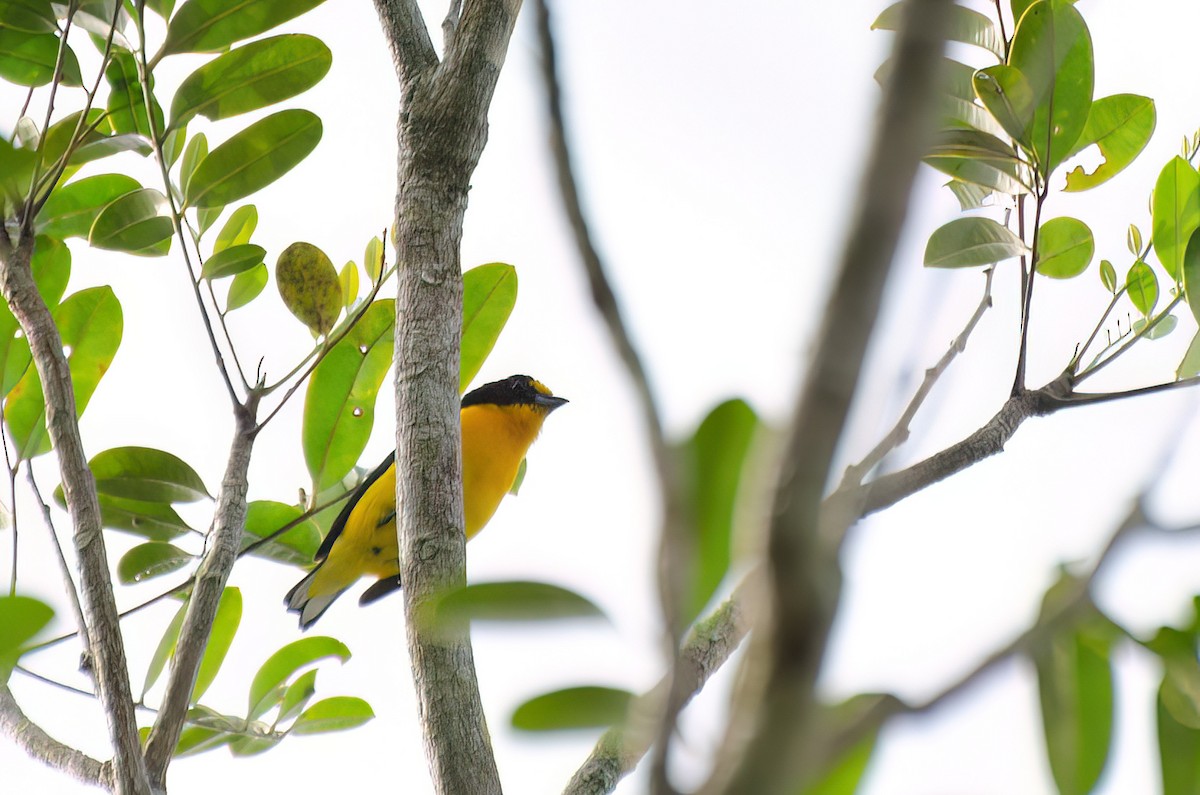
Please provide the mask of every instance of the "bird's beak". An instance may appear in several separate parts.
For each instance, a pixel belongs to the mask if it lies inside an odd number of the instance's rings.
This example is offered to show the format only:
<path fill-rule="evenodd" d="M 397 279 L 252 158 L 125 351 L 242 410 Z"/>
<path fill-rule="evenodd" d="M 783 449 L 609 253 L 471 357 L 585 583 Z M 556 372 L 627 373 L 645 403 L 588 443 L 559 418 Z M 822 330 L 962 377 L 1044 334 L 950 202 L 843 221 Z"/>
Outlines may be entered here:
<path fill-rule="evenodd" d="M 569 402 L 566 398 L 549 395 L 538 394 L 535 398 L 536 404 L 545 408 L 549 412 Z"/>

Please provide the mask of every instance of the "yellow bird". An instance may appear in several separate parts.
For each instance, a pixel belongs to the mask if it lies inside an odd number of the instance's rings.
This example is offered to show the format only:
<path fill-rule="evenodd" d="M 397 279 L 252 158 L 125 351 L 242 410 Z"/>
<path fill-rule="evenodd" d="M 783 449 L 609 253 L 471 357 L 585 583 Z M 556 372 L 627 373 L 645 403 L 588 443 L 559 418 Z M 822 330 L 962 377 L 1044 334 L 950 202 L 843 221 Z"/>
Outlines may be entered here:
<path fill-rule="evenodd" d="M 346 590 L 364 575 L 381 578 L 364 592 L 359 604 L 369 603 L 400 587 L 395 495 L 395 453 L 391 454 L 362 482 L 336 518 L 315 556 L 317 565 L 287 593 L 285 602 L 289 611 L 300 613 L 300 628 L 307 629 Z M 521 463 L 550 412 L 568 402 L 528 375 L 515 375 L 503 380 L 486 384 L 464 395 L 461 406 L 463 487 L 466 537 L 471 538 L 485 526 L 515 481 Z"/>

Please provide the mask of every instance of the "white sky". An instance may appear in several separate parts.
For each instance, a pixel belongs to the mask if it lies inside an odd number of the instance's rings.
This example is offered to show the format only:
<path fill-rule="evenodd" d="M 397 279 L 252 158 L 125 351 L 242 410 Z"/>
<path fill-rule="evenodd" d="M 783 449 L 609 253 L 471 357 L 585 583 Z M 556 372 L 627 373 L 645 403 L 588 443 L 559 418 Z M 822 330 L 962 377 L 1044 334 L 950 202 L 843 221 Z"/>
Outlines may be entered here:
<path fill-rule="evenodd" d="M 671 430 L 684 434 L 713 404 L 743 394 L 771 421 L 780 423 L 795 391 L 853 193 L 878 91 L 870 76 L 886 54 L 891 35 L 869 31 L 877 3 L 701 2 L 556 3 L 556 17 L 574 143 L 587 205 Z M 510 709 L 529 696 L 560 686 L 597 682 L 643 690 L 659 677 L 652 557 L 656 524 L 649 468 L 627 384 L 593 315 L 561 218 L 546 161 L 531 12 L 523 14 L 493 106 L 489 146 L 475 175 L 464 243 L 464 266 L 503 260 L 518 266 L 521 299 L 480 381 L 528 371 L 573 402 L 553 417 L 530 457 L 529 478 L 469 550 L 472 579 L 543 578 L 589 594 L 613 617 L 613 624 L 477 632 L 476 659 L 503 780 L 511 793 L 556 793 L 589 750 L 595 734 L 533 740 L 504 729 Z M 1178 394 L 1029 421 L 1000 456 L 861 525 L 846 551 L 847 594 L 824 684 L 832 698 L 881 688 L 915 696 L 931 693 L 1029 623 L 1058 563 L 1088 559 L 1165 442 L 1191 438 L 1192 396 Z M 391 222 L 394 172 L 395 76 L 370 3 L 332 0 L 284 29 L 315 33 L 333 49 L 334 66 L 322 85 L 287 104 L 317 111 L 326 125 L 323 144 L 300 168 L 254 197 L 269 263 L 294 239 L 317 243 L 338 263 L 360 257 L 364 243 Z M 76 247 L 71 289 L 111 282 L 125 308 L 124 345 L 83 420 L 89 454 L 120 445 L 160 446 L 190 461 L 216 491 L 229 435 L 228 411 L 177 260 L 130 260 Z M 342 638 L 356 655 L 347 665 L 322 667 L 317 696 L 358 695 L 371 702 L 379 718 L 355 732 L 290 740 L 253 760 L 234 760 L 223 750 L 173 763 L 169 785 L 175 795 L 286 786 L 302 792 L 364 791 L 391 776 L 413 795 L 429 792 L 396 599 L 361 610 L 347 597 L 313 630 Z M 1138 164 L 1093 194 L 1052 198 L 1048 214 L 1075 214 L 1093 226 L 1100 255 L 1125 268 L 1124 226 L 1134 220 L 1149 234 L 1145 200 L 1158 170 L 1199 122 L 1200 92 L 1187 67 L 1192 35 L 1182 0 L 1145 3 L 1140 13 L 1082 0 L 1097 48 L 1097 96 L 1130 90 L 1157 99 L 1158 132 Z M 865 794 L 1051 792 L 1029 667 L 1013 663 L 940 712 L 888 731 L 867 776 Z M 933 363 L 973 309 L 983 280 L 971 272 L 924 272 L 919 261 L 928 232 L 955 215 L 956 205 L 931 171 L 923 175 L 847 453 L 858 457 L 887 428 L 923 368 Z M 1015 266 L 1008 262 L 997 279 L 994 308 L 934 395 L 898 465 L 963 437 L 993 414 L 1008 393 L 1015 345 Z M 1150 539 L 1116 561 L 1103 590 L 1104 604 L 1139 632 L 1173 620 L 1200 585 L 1200 549 L 1189 541 Z M 258 665 L 276 648 L 301 636 L 280 600 L 299 572 L 249 560 L 232 575 L 246 598 L 243 628 L 204 703 L 236 713 Z M 1101 791 L 1148 791 L 1157 781 L 1153 727 L 1154 665 L 1125 649 L 1117 703 L 1120 746 Z M 1057 373 L 1106 300 L 1093 269 L 1078 282 L 1039 286 L 1029 382 L 1038 385 Z M 272 287 L 232 324 L 250 363 L 263 356 L 268 373 L 285 373 L 310 342 L 307 331 L 281 312 Z M 29 714 L 58 737 L 104 759 L 108 755 L 102 719 L 93 704 L 17 677 L 11 684 Z M 298 443 L 299 400 L 262 436 L 252 468 L 252 498 L 289 501 L 308 481 Z M 729 672 L 705 693 L 685 728 L 680 781 L 702 779 Z M 1108 386 L 1136 386 L 1169 378 L 1195 326 L 1182 316 L 1181 329 L 1112 374 Z M 80 788 L 0 742 L 4 792 L 71 793 Z M 172 608 L 129 621 L 131 672 L 137 684 Z M 25 590 L 63 607 L 57 627 L 70 625 L 58 580 L 51 570 L 22 574 Z M 1163 483 L 1160 505 L 1182 519 L 1200 514 L 1183 477 Z M 393 443 L 386 397 L 364 464 L 373 464 Z M 31 658 L 35 669 L 72 680 L 74 650 Z M 30 563 L 46 550 L 39 526 L 24 520 L 21 552 Z M 122 607 L 157 593 L 157 582 L 118 591 Z M 246 125 L 237 118 L 211 126 L 213 144 Z M 9 119 L 20 98 L 4 88 L 0 100 Z M 0 573 L 10 567 L 8 541 L 0 545 Z M 200 61 L 177 59 L 179 79 Z M 444 8 L 424 6 L 436 29 Z M 131 543 L 115 536 L 112 560 Z M 45 492 L 58 477 L 41 467 Z M 642 791 L 636 775 L 618 791 Z M 203 506 L 188 514 L 203 527 Z"/>

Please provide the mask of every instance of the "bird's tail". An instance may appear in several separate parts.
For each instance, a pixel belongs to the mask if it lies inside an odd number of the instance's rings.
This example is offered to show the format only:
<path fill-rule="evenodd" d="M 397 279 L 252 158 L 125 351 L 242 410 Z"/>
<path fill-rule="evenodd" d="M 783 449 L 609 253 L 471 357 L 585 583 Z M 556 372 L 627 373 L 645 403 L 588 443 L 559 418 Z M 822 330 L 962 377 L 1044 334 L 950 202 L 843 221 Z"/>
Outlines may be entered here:
<path fill-rule="evenodd" d="M 319 565 L 311 571 L 286 594 L 285 601 L 288 611 L 298 613 L 300 629 L 305 630 L 313 624 L 346 589 L 346 588 L 322 594 L 311 594 L 311 588 L 322 566 Z"/>

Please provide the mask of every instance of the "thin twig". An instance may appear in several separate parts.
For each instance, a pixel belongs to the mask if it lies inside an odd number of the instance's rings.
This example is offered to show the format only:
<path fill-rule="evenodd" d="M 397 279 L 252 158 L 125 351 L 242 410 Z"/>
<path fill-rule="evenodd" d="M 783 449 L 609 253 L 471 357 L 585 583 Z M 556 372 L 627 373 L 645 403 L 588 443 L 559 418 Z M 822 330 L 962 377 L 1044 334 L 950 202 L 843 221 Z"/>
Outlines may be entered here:
<path fill-rule="evenodd" d="M 65 555 L 54 524 L 49 507 L 44 500 L 38 487 L 32 466 L 27 464 L 26 468 L 27 480 L 34 496 L 41 509 L 43 520 L 49 533 L 68 597 L 75 615 L 77 627 L 84 640 L 85 648 L 91 648 L 90 639 L 87 632 L 87 627 L 77 587 L 72 576 L 71 569 Z"/>

